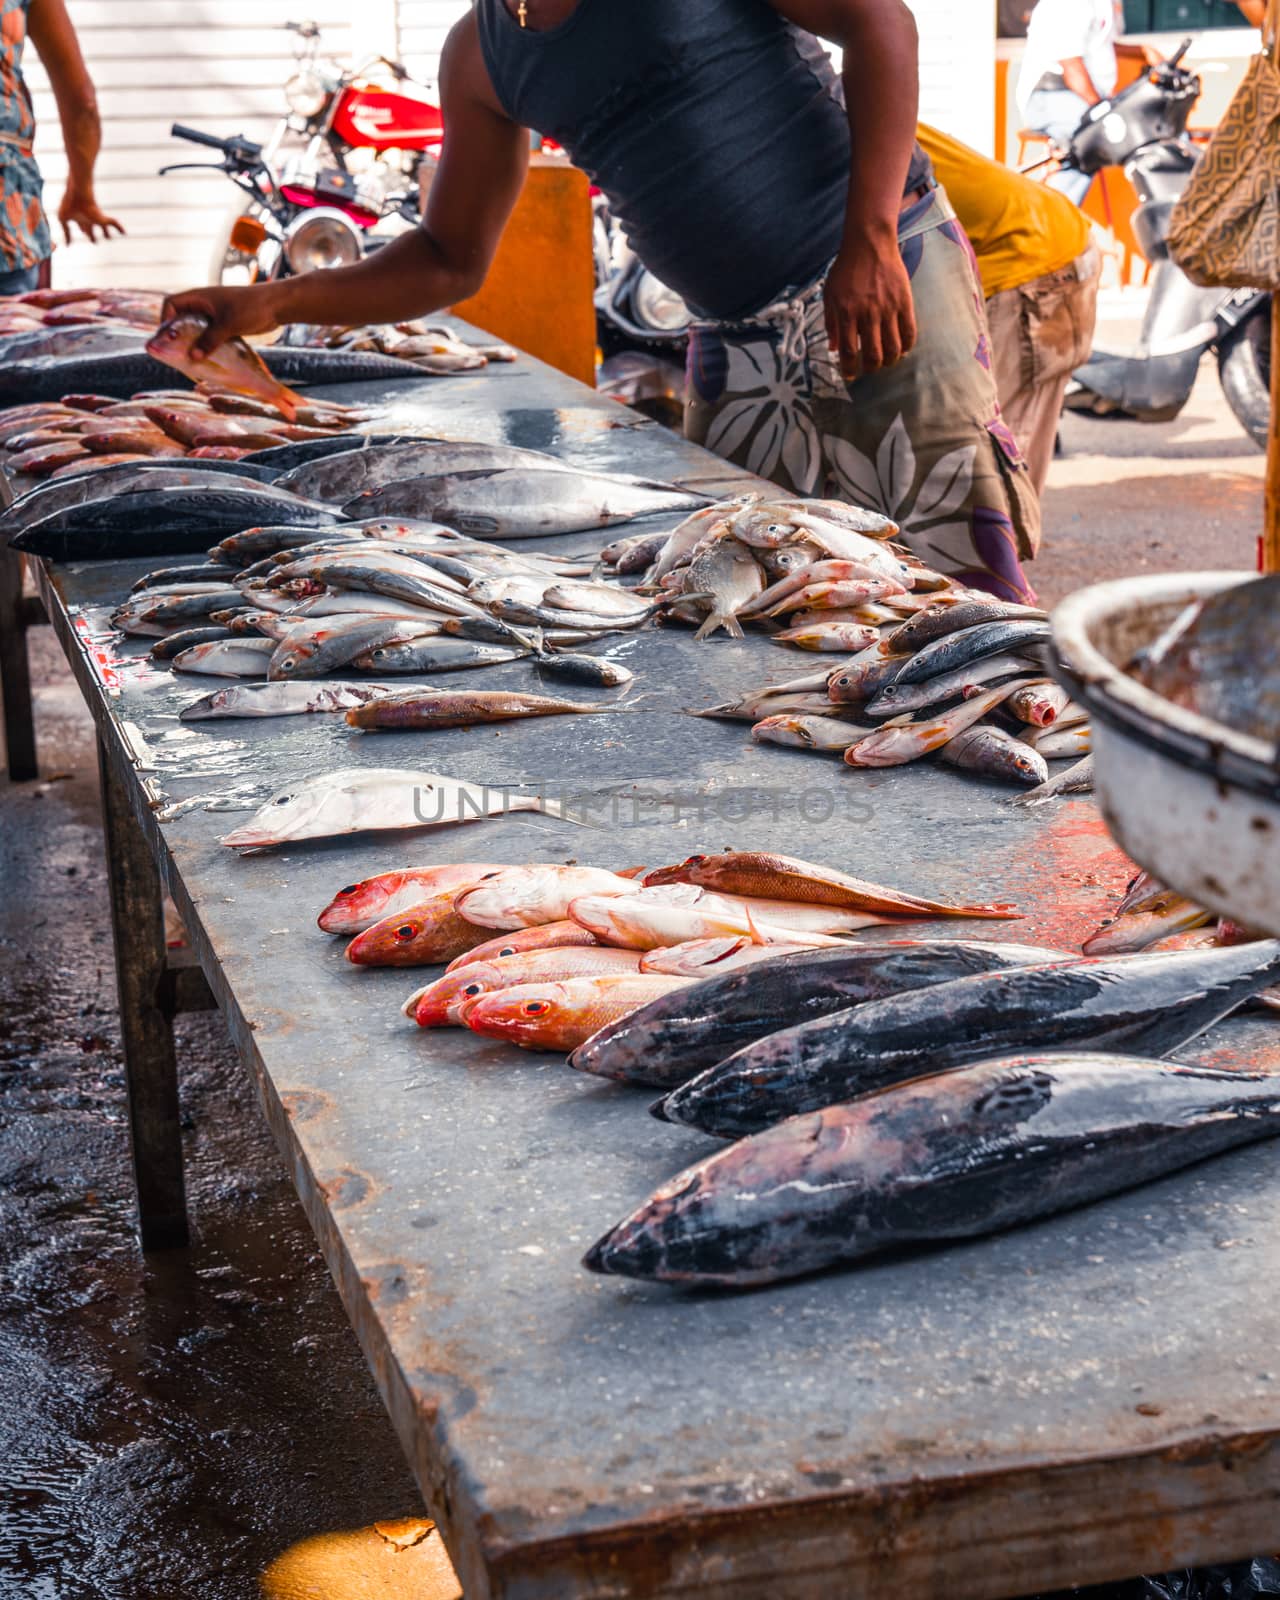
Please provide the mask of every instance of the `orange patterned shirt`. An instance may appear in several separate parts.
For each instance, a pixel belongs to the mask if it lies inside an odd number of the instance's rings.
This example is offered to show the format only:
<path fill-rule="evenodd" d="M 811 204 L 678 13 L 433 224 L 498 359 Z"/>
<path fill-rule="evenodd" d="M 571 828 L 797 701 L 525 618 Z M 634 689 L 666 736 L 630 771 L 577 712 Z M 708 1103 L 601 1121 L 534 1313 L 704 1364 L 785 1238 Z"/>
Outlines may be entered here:
<path fill-rule="evenodd" d="M 22 57 L 27 31 L 27 14 L 31 0 L 0 0 L 0 271 L 21 270 L 42 261 L 51 253 L 52 243 L 42 204 L 42 180 L 31 149 L 35 126 L 30 95 L 22 75 Z"/>

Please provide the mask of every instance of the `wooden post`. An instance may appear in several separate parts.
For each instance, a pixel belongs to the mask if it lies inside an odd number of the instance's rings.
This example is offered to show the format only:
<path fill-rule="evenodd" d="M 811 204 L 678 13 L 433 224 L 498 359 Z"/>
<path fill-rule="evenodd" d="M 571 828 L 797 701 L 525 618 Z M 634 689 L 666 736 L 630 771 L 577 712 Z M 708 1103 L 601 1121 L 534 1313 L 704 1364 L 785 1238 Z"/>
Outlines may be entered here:
<path fill-rule="evenodd" d="M 172 1029 L 172 976 L 168 969 L 160 877 L 120 780 L 100 740 L 99 749 L 102 805 L 125 1070 L 130 1141 L 143 1250 L 184 1246 L 188 1239 L 175 1044 Z"/>
<path fill-rule="evenodd" d="M 1264 511 L 1264 524 L 1261 542 L 1259 566 L 1264 573 L 1280 572 L 1280 293 L 1273 293 L 1271 303 L 1271 348 L 1270 405 Z M 1280 67 L 1280 3 L 1276 0 L 1268 0 L 1263 29 L 1263 43 L 1274 64 Z"/>
<path fill-rule="evenodd" d="M 27 619 L 23 591 L 23 557 L 0 542 L 0 697 L 2 701 L 8 772 L 11 782 L 23 782 L 35 779 L 38 774 L 26 629 Z"/>

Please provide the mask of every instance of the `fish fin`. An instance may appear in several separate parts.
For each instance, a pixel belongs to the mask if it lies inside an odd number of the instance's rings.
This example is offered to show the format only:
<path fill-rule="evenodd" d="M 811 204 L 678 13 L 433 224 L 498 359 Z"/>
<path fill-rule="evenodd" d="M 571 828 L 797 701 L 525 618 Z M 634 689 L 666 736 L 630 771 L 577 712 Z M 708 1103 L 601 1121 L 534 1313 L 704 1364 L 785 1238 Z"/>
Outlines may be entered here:
<path fill-rule="evenodd" d="M 759 930 L 752 915 L 751 909 L 749 905 L 743 908 L 751 943 L 761 946 L 767 945 L 768 941 Z"/>
<path fill-rule="evenodd" d="M 743 638 L 744 632 L 736 617 L 732 613 L 713 611 L 695 633 L 695 641 L 709 637 L 722 627 L 730 637 Z"/>
<path fill-rule="evenodd" d="M 641 878 L 650 870 L 644 866 L 637 866 L 617 871 L 616 876 L 629 879 L 634 879 Z"/>

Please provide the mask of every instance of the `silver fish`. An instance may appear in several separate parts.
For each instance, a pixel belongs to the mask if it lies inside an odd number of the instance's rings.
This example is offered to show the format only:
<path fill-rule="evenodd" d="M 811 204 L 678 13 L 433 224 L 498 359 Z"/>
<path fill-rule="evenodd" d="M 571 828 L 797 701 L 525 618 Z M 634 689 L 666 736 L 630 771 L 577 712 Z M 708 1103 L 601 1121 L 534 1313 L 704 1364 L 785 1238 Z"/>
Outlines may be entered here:
<path fill-rule="evenodd" d="M 842 753 L 852 744 L 874 731 L 869 727 L 861 727 L 833 716 L 792 713 L 770 715 L 754 725 L 751 730 L 753 741 L 763 742 L 824 752 Z"/>
<path fill-rule="evenodd" d="M 1001 728 L 980 722 L 956 734 L 940 749 L 940 759 L 949 764 L 991 776 L 1026 785 L 1037 786 L 1048 780 L 1048 769 L 1044 758 L 1020 740 Z"/>
<path fill-rule="evenodd" d="M 371 683 L 319 682 L 302 680 L 232 685 L 203 696 L 184 707 L 178 716 L 184 721 L 226 718 L 250 718 L 346 711 L 394 692 L 391 686 Z"/>
<path fill-rule="evenodd" d="M 695 633 L 696 640 L 702 640 L 722 628 L 733 637 L 741 638 L 744 634 L 737 615 L 764 587 L 763 573 L 753 554 L 735 539 L 721 538 L 698 553 L 691 562 L 687 572 L 686 594 L 698 593 L 707 595 L 708 616 Z"/>
<path fill-rule="evenodd" d="M 1009 653 L 1001 653 L 987 657 L 919 683 L 905 684 L 899 681 L 885 686 L 867 704 L 867 714 L 874 716 L 891 716 L 919 710 L 967 695 L 969 691 L 1007 676 L 1017 676 L 1041 670 L 1031 658 Z"/>
<path fill-rule="evenodd" d="M 1016 798 L 1014 803 L 1021 805 L 1038 805 L 1064 794 L 1091 792 L 1094 786 L 1093 755 L 1089 754 L 1036 788 Z"/>
<path fill-rule="evenodd" d="M 597 529 L 643 516 L 694 509 L 704 503 L 704 497 L 669 485 L 628 482 L 598 474 L 521 467 L 487 472 L 465 472 L 437 477 L 419 477 L 371 490 L 346 503 L 343 514 L 354 518 L 391 512 L 431 516 L 468 533 L 497 538 L 524 538 Z"/>
<path fill-rule="evenodd" d="M 1091 730 L 1088 721 L 1061 728 L 1054 726 L 1027 730 L 1023 735 L 1025 742 L 1046 760 L 1052 760 L 1085 755 L 1091 752 Z"/>
<path fill-rule="evenodd" d="M 173 658 L 172 665 L 178 671 L 230 677 L 265 677 L 276 642 L 268 639 L 234 638 L 195 646 Z"/>
<path fill-rule="evenodd" d="M 374 649 L 389 645 L 406 643 L 434 635 L 439 625 L 392 618 L 374 616 L 351 619 L 319 619 L 316 631 L 309 634 L 305 628 L 289 630 L 278 642 L 269 662 L 267 676 L 272 681 L 320 677 L 345 666 Z"/>
<path fill-rule="evenodd" d="M 531 810 L 570 821 L 560 804 L 542 796 L 514 793 L 507 788 L 473 784 L 437 773 L 399 768 L 362 768 L 340 770 L 296 781 L 271 797 L 251 820 L 220 840 L 223 845 L 244 850 L 257 850 L 300 839 L 327 838 L 368 831 L 411 829 L 473 821 L 490 816 Z"/>
<path fill-rule="evenodd" d="M 500 663 L 525 658 L 530 652 L 524 649 L 487 644 L 442 636 L 419 638 L 413 641 L 389 644 L 372 648 L 354 659 L 352 663 L 359 670 L 387 674 L 444 672 Z"/>

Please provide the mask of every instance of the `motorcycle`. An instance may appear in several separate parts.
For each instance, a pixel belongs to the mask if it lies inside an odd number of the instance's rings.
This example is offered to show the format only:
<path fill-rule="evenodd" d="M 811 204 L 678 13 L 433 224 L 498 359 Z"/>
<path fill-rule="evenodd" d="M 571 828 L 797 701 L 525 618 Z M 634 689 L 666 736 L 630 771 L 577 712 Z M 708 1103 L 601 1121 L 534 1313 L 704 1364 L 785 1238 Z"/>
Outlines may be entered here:
<path fill-rule="evenodd" d="M 685 388 L 684 363 L 692 314 L 684 299 L 644 266 L 612 214 L 604 195 L 593 194 L 596 286 L 595 295 L 597 341 L 603 358 L 597 378 L 598 389 L 672 425 L 678 425 Z"/>
<path fill-rule="evenodd" d="M 1065 403 L 1073 411 L 1159 422 L 1175 418 L 1188 400 L 1204 353 L 1213 350 L 1224 395 L 1237 421 L 1256 443 L 1265 448 L 1270 414 L 1270 294 L 1256 289 L 1204 289 L 1193 285 L 1169 254 L 1166 241 L 1170 215 L 1201 155 L 1187 135 L 1187 121 L 1201 88 L 1198 75 L 1180 65 L 1192 41 L 1188 37 L 1171 58 L 1156 65 L 1119 94 L 1090 108 L 1071 136 L 1061 164 L 1092 176 L 1109 166 L 1121 167 L 1140 197 L 1130 225 L 1151 268 L 1148 300 L 1137 344 L 1127 355 L 1097 350 L 1076 372 Z"/>
<path fill-rule="evenodd" d="M 234 206 L 221 230 L 210 265 L 211 282 L 252 282 L 353 262 L 383 242 L 391 229 L 374 232 L 394 218 L 410 226 L 417 221 L 422 172 L 438 158 L 444 132 L 441 114 L 425 86 L 414 83 L 404 66 L 379 55 L 350 71 L 320 57 L 320 29 L 313 21 L 286 25 L 298 38 L 294 72 L 283 87 L 287 113 L 263 146 L 245 139 L 221 140 L 175 124 L 173 134 L 219 150 L 224 158 L 219 164 L 246 198 Z M 184 163 L 161 169 L 168 173 L 194 164 Z"/>

